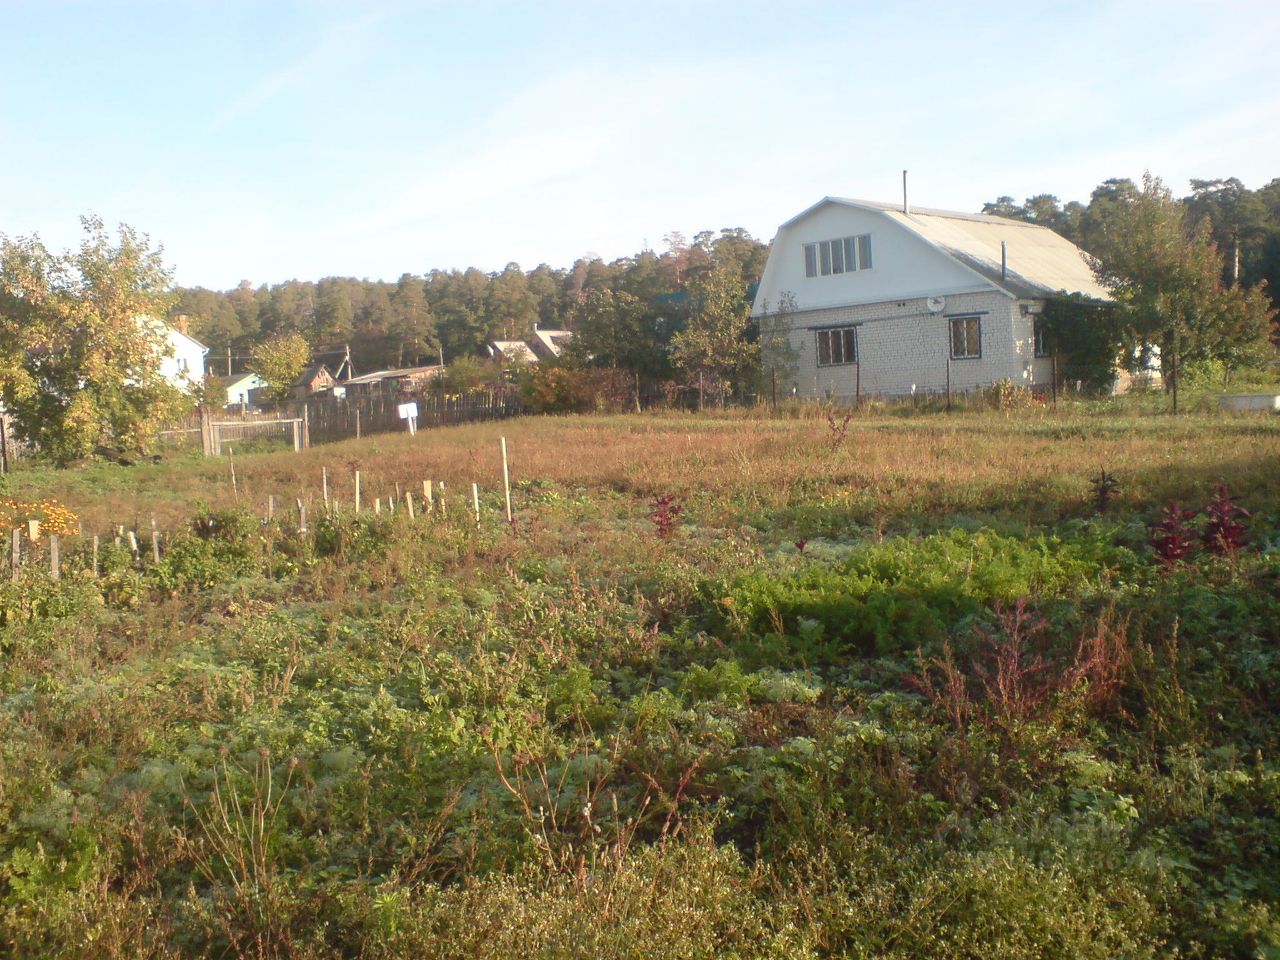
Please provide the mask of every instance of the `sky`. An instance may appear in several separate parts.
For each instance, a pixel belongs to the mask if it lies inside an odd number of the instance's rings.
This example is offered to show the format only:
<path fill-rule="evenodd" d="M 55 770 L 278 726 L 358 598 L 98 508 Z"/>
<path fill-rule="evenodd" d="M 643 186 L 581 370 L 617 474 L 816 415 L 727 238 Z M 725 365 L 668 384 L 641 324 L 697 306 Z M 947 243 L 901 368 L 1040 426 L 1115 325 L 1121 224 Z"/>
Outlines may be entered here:
<path fill-rule="evenodd" d="M 1280 4 L 1273 2 L 938 2 L 555 2 L 160 2 L 0 0 L 0 234 L 39 237 L 54 250 L 78 245 L 81 214 L 129 224 L 159 244 L 178 284 L 216 289 L 338 275 L 387 280 L 440 268 L 566 267 L 582 255 L 611 259 L 665 246 L 664 236 L 740 226 L 766 241 L 781 223 L 826 195 L 898 202 L 905 168 L 913 205 L 977 212 L 987 200 L 1047 193 L 1084 202 L 1103 179 L 1154 173 L 1181 196 L 1192 178 L 1237 177 L 1254 189 L 1280 176 L 1280 74 L 1274 67 Z"/>

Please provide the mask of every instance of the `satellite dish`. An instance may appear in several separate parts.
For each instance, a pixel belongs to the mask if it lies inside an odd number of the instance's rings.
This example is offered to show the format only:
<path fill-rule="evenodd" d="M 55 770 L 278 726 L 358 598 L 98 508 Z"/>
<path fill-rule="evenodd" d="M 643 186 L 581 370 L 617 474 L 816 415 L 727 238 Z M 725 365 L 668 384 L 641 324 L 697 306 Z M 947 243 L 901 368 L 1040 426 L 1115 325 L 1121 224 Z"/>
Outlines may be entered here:
<path fill-rule="evenodd" d="M 934 314 L 941 313 L 945 308 L 945 298 L 938 296 L 935 296 L 927 298 L 926 305 L 929 312 Z"/>

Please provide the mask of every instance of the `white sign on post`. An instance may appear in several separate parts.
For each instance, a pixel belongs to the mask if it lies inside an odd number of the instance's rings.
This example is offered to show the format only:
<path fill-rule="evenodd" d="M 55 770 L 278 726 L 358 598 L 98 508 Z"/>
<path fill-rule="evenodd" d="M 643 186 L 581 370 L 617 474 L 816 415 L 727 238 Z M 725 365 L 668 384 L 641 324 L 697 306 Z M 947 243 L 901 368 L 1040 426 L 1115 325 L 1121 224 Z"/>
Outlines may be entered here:
<path fill-rule="evenodd" d="M 416 402 L 403 403 L 398 405 L 399 418 L 407 420 L 408 428 L 411 435 L 416 435 L 416 422 L 418 414 L 418 406 Z"/>

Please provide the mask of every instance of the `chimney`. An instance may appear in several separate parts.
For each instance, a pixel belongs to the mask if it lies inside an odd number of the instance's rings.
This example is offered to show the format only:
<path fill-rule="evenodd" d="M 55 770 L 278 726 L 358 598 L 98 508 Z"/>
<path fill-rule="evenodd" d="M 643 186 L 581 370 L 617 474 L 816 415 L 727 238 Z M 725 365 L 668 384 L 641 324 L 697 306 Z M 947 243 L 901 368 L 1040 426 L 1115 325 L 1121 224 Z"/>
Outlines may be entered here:
<path fill-rule="evenodd" d="M 1001 241 L 1001 280 L 1007 280 L 1007 244 L 1005 241 Z"/>
<path fill-rule="evenodd" d="M 189 316 L 184 314 L 174 316 L 172 323 L 173 327 L 185 335 L 189 335 Z"/>

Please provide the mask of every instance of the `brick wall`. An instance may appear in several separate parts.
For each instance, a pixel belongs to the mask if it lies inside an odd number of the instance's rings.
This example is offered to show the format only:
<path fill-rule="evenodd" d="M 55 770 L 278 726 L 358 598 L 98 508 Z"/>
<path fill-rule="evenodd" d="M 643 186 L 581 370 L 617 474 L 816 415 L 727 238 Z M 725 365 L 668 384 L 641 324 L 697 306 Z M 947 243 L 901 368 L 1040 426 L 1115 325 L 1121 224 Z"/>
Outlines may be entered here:
<path fill-rule="evenodd" d="M 1017 301 L 995 291 L 949 295 L 942 314 L 929 314 L 924 298 L 806 311 L 792 315 L 788 342 L 794 357 L 795 378 L 785 386 L 800 396 L 851 399 L 858 388 L 859 365 L 862 395 L 898 396 L 911 394 L 913 384 L 920 393 L 945 391 L 950 344 L 950 316 L 972 312 L 981 318 L 981 358 L 951 360 L 951 387 L 956 392 L 972 390 L 1005 378 L 1029 386 L 1040 372 L 1033 362 L 1032 317 L 1022 315 Z M 859 364 L 818 367 L 815 327 L 858 323 Z"/>

